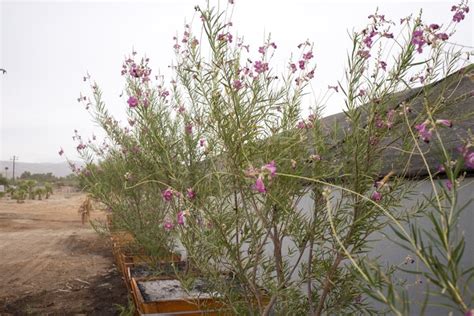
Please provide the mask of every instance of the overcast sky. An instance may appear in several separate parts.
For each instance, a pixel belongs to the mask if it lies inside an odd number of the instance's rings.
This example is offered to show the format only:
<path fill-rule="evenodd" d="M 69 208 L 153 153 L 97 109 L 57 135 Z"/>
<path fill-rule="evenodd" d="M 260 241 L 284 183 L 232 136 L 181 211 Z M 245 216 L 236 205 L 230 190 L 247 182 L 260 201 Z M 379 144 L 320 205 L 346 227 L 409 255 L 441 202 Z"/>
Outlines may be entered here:
<path fill-rule="evenodd" d="M 75 147 L 72 137 L 74 128 L 86 137 L 94 132 L 100 135 L 84 108 L 76 100 L 80 92 L 89 92 L 82 80 L 85 73 L 90 73 L 102 89 L 108 108 L 122 121 L 127 99 L 119 98 L 124 85 L 120 72 L 123 59 L 133 49 L 150 57 L 153 71 L 167 74 L 167 67 L 173 60 L 172 37 L 178 32 L 182 33 L 184 22 L 192 20 L 195 4 L 205 5 L 205 0 L 168 0 L 121 2 L 113 1 L 93 2 L 81 1 L 29 2 L 0 0 L 1 31 L 0 36 L 0 68 L 6 68 L 8 73 L 0 76 L 0 160 L 9 160 L 14 154 L 25 162 L 57 162 L 65 160 L 56 154 L 61 146 L 69 157 L 75 159 Z M 313 83 L 313 96 L 307 99 L 308 105 L 327 91 L 328 84 L 334 84 L 342 77 L 346 54 L 351 44 L 346 31 L 366 26 L 368 16 L 378 5 L 380 11 L 395 21 L 423 8 L 424 20 L 433 23 L 449 23 L 452 15 L 450 9 L 453 1 L 369 1 L 235 0 L 233 19 L 235 32 L 244 37 L 255 51 L 262 42 L 265 34 L 271 33 L 278 46 L 275 62 L 284 68 L 291 52 L 296 52 L 296 44 L 308 39 L 316 44 L 314 52 L 317 65 L 316 79 Z M 460 25 L 456 35 L 450 40 L 474 47 L 472 12 Z M 341 111 L 342 105 L 337 97 L 330 100 L 325 113 L 329 114 Z M 226 0 L 220 0 L 222 6 L 228 5 Z M 211 0 L 211 4 L 218 4 L 217 0 Z"/>

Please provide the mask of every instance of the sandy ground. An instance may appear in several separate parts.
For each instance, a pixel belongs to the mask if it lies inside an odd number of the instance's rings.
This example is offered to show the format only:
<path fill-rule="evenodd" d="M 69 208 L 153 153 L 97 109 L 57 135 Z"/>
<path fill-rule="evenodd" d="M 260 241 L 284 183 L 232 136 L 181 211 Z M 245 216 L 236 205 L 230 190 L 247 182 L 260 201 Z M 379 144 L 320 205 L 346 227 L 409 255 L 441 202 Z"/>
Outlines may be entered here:
<path fill-rule="evenodd" d="M 107 239 L 99 236 L 88 224 L 82 225 L 77 209 L 86 196 L 79 193 L 57 192 L 49 200 L 35 201 L 28 200 L 23 205 L 6 198 L 0 199 L 0 315 L 23 315 L 27 314 L 58 315 L 80 314 L 95 315 L 117 315 L 117 304 L 127 306 L 126 288 L 115 267 L 110 246 Z M 104 214 L 99 211 L 93 211 L 92 218 L 103 218 Z"/>

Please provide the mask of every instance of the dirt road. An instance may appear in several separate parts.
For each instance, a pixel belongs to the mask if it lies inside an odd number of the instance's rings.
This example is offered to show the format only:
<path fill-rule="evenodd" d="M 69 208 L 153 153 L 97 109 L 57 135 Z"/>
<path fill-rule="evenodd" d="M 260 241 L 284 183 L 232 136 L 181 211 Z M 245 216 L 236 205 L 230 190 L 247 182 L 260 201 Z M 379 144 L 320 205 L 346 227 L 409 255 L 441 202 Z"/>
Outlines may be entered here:
<path fill-rule="evenodd" d="M 32 314 L 61 314 L 114 315 L 118 312 L 116 304 L 127 306 L 126 289 L 113 263 L 113 257 L 107 239 L 101 238 L 88 224 L 82 225 L 77 209 L 86 196 L 78 193 L 58 192 L 48 200 L 36 201 L 27 200 L 23 205 L 6 198 L 0 199 L 0 316 L 9 313 L 17 315 Z M 99 211 L 94 211 L 91 218 L 101 218 L 105 215 Z"/>

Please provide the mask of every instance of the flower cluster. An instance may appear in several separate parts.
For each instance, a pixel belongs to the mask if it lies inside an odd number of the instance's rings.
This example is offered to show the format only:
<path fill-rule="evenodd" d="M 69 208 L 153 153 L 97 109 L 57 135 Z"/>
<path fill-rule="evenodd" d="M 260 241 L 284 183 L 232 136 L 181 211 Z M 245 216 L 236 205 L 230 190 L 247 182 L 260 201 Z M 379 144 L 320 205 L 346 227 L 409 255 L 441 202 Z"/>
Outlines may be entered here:
<path fill-rule="evenodd" d="M 432 126 L 431 121 L 427 120 L 422 123 L 415 126 L 416 131 L 417 130 L 419 138 L 423 140 L 424 142 L 429 143 L 432 137 L 433 127 L 430 128 L 431 124 Z M 450 120 L 444 119 L 439 119 L 435 121 L 435 125 L 436 124 L 448 127 L 452 127 L 452 123 Z"/>
<path fill-rule="evenodd" d="M 257 179 L 252 187 L 252 189 L 259 192 L 260 193 L 266 193 L 267 191 L 264 182 L 265 175 L 268 175 L 268 180 L 272 180 L 276 175 L 277 168 L 276 165 L 275 161 L 271 161 L 271 162 L 264 165 L 259 169 L 254 168 L 250 167 L 244 172 L 247 177 L 252 177 Z"/>
<path fill-rule="evenodd" d="M 313 128 L 317 117 L 315 114 L 310 114 L 306 120 L 303 119 L 298 122 L 297 124 L 297 128 L 300 129 L 309 129 Z"/>
<path fill-rule="evenodd" d="M 466 15 L 469 11 L 469 7 L 466 5 L 468 4 L 463 2 L 457 6 L 453 5 L 451 9 L 452 12 L 454 12 L 454 14 L 452 18 L 453 22 L 459 23 L 460 22 L 465 18 L 465 13 Z"/>

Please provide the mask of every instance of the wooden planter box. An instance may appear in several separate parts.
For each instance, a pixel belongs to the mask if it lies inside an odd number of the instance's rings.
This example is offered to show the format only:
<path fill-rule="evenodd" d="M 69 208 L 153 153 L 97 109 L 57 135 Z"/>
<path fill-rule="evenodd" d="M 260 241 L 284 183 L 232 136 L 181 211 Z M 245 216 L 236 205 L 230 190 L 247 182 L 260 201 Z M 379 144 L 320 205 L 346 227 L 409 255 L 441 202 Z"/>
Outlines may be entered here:
<path fill-rule="evenodd" d="M 199 297 L 171 298 L 164 298 L 150 301 L 145 299 L 139 285 L 143 282 L 152 282 L 169 281 L 173 279 L 145 280 L 141 280 L 134 278 L 131 279 L 131 284 L 133 299 L 136 305 L 137 311 L 141 314 L 157 314 L 188 315 L 231 315 L 231 313 L 225 310 L 225 305 L 218 299 L 207 296 Z"/>

